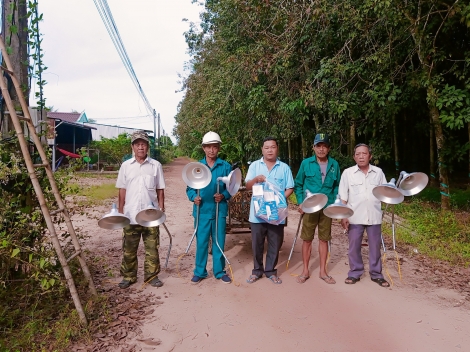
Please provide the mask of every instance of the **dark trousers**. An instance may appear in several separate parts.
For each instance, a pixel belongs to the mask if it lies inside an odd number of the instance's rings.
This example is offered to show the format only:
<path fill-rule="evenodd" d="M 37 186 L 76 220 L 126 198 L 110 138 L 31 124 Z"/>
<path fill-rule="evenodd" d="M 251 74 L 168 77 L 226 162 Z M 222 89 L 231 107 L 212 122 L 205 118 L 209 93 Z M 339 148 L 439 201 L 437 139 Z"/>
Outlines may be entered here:
<path fill-rule="evenodd" d="M 278 262 L 279 251 L 282 245 L 284 237 L 284 225 L 274 225 L 266 223 L 251 223 L 252 243 L 253 258 L 254 264 L 254 269 L 252 270 L 252 274 L 260 277 L 264 274 L 268 277 L 273 275 L 277 275 L 277 271 L 275 268 Z M 267 239 L 268 245 L 266 257 L 266 265 L 263 267 L 263 256 L 265 239 Z"/>
<path fill-rule="evenodd" d="M 383 278 L 382 272 L 381 251 L 381 225 L 362 225 L 350 224 L 348 233 L 349 243 L 349 249 L 348 253 L 350 270 L 349 269 L 348 277 L 360 278 L 360 277 L 364 272 L 364 266 L 361 253 L 361 247 L 364 230 L 366 230 L 368 237 L 369 259 L 369 271 L 371 279 Z"/>

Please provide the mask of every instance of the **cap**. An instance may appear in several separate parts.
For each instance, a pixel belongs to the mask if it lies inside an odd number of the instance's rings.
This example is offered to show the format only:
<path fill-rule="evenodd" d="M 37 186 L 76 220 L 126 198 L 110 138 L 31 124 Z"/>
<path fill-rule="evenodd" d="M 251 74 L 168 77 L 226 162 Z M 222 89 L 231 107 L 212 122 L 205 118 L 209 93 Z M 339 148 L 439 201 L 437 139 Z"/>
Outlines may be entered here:
<path fill-rule="evenodd" d="M 221 144 L 222 142 L 220 137 L 217 133 L 210 131 L 209 132 L 205 134 L 202 141 L 202 145 L 209 144 L 217 143 Z"/>
<path fill-rule="evenodd" d="M 316 145 L 319 143 L 324 143 L 328 145 L 328 146 L 330 145 L 329 138 L 328 134 L 327 134 L 319 133 L 321 134 L 317 134 L 315 137 L 313 145 L 315 146 Z"/>
<path fill-rule="evenodd" d="M 133 132 L 131 136 L 131 143 L 133 144 L 137 139 L 141 139 L 147 142 L 149 142 L 149 138 L 146 132 L 142 130 L 138 130 L 138 131 Z"/>

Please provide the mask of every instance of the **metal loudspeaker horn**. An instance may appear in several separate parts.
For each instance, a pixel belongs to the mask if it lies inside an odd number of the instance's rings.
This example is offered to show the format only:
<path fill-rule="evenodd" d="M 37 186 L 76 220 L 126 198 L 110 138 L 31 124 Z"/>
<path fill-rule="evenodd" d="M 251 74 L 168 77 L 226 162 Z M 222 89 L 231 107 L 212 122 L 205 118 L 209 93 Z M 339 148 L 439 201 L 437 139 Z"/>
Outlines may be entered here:
<path fill-rule="evenodd" d="M 104 229 L 112 230 L 124 228 L 130 224 L 130 219 L 126 216 L 123 214 L 118 212 L 117 208 L 115 203 L 113 203 L 111 211 L 107 214 L 102 217 L 98 222 L 98 226 Z"/>
<path fill-rule="evenodd" d="M 306 213 L 314 213 L 322 209 L 326 204 L 328 200 L 327 196 L 321 193 L 312 193 L 308 190 L 306 190 L 305 193 L 305 198 L 303 202 L 302 202 L 300 206 L 302 210 Z"/>
<path fill-rule="evenodd" d="M 399 189 L 404 196 L 412 196 L 420 192 L 427 186 L 429 179 L 427 175 L 423 173 L 419 172 L 409 174 L 405 171 L 401 171 L 397 184 Z"/>
<path fill-rule="evenodd" d="M 335 202 L 324 209 L 323 212 L 326 216 L 335 219 L 343 219 L 351 217 L 354 213 L 354 211 L 347 205 L 342 203 L 340 197 L 339 193 Z"/>
<path fill-rule="evenodd" d="M 183 168 L 182 175 L 183 179 L 186 185 L 194 189 L 201 189 L 206 187 L 211 182 L 212 176 L 210 169 L 202 163 L 198 162 L 191 162 Z"/>
<path fill-rule="evenodd" d="M 136 216 L 136 222 L 140 225 L 146 227 L 153 227 L 161 225 L 166 220 L 166 216 L 164 212 L 154 206 L 153 203 L 150 203 L 149 206 L 139 212 Z"/>
<path fill-rule="evenodd" d="M 241 185 L 242 179 L 241 170 L 238 168 L 232 171 L 231 171 L 229 175 L 224 177 L 219 177 L 218 176 L 217 181 L 221 181 L 226 184 L 226 189 L 231 196 L 234 196 L 238 191 Z"/>
<path fill-rule="evenodd" d="M 373 195 L 378 199 L 383 202 L 387 204 L 398 204 L 404 201 L 404 196 L 402 192 L 396 187 L 394 178 L 392 178 L 389 183 L 384 184 L 376 187 L 372 190 Z"/>

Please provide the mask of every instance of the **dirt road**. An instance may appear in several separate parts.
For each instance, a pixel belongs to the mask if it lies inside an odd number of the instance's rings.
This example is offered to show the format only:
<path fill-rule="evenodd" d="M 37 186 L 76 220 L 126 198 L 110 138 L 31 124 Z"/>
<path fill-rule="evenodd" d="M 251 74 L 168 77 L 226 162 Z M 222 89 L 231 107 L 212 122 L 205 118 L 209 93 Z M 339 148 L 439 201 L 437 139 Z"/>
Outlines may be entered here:
<path fill-rule="evenodd" d="M 390 252 L 387 268 L 394 281 L 393 288 L 385 289 L 372 282 L 367 274 L 355 285 L 344 284 L 348 269 L 347 260 L 347 242 L 338 224 L 334 225 L 332 253 L 328 269 L 338 283 L 330 286 L 318 278 L 318 253 L 313 250 L 311 264 L 311 278 L 304 284 L 298 284 L 293 274 L 300 273 L 301 259 L 301 240 L 298 241 L 288 271 L 286 271 L 286 263 L 300 216 L 291 209 L 278 267 L 283 283 L 277 286 L 265 278 L 251 285 L 244 282 L 252 270 L 251 237 L 249 233 L 227 234 L 226 253 L 232 264 L 234 280 L 241 285 L 225 285 L 211 276 L 197 285 L 190 284 L 194 262 L 194 243 L 189 254 L 177 262 L 178 258 L 184 251 L 193 231 L 193 220 L 191 214 L 191 203 L 187 200 L 181 174 L 182 169 L 189 160 L 180 158 L 165 168 L 167 225 L 174 239 L 168 270 L 159 274 L 165 286 L 158 289 L 147 286 L 142 289 L 142 268 L 139 269 L 139 283 L 133 286 L 131 293 L 138 301 L 157 296 L 160 300 L 138 331 L 106 350 L 124 351 L 133 346 L 134 350 L 177 351 L 200 350 L 211 351 L 470 351 L 470 303 L 464 292 L 436 285 L 433 280 L 444 280 L 442 273 L 431 273 L 418 261 L 401 252 L 403 281 L 399 277 Z M 97 285 L 103 288 L 120 282 L 119 272 L 121 231 L 101 231 L 96 225 L 96 219 L 74 218 L 74 224 L 92 236 L 86 245 L 94 257 L 107 259 L 108 272 L 113 278 L 97 276 Z M 168 235 L 161 229 L 161 260 L 163 265 L 168 247 Z M 106 206 L 94 209 L 96 215 L 106 213 Z M 143 259 L 143 250 L 139 250 L 140 267 Z M 161 344 L 148 343 L 150 337 Z M 367 258 L 367 246 L 362 252 Z M 213 267 L 209 261 L 208 271 Z"/>

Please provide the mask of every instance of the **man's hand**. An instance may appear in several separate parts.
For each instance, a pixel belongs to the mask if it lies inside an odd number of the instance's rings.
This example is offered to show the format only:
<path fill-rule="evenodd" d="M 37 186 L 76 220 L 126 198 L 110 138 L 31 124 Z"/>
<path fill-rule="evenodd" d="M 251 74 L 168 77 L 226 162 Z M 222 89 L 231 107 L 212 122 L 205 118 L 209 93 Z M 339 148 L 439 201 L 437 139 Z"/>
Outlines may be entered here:
<path fill-rule="evenodd" d="M 304 214 L 304 212 L 299 204 L 298 208 L 298 212 L 301 214 Z"/>
<path fill-rule="evenodd" d="M 255 183 L 262 183 L 266 181 L 266 177 L 263 175 L 259 175 L 255 177 Z"/>
<path fill-rule="evenodd" d="M 203 199 L 199 196 L 195 198 L 194 199 L 194 204 L 199 205 L 201 204 L 202 200 Z"/>
<path fill-rule="evenodd" d="M 216 203 L 217 203 L 221 202 L 224 198 L 224 195 L 219 193 L 215 193 L 217 194 L 214 194 L 214 199 Z"/>
<path fill-rule="evenodd" d="M 349 220 L 347 219 L 342 219 L 341 221 L 341 225 L 347 232 L 349 229 Z"/>

